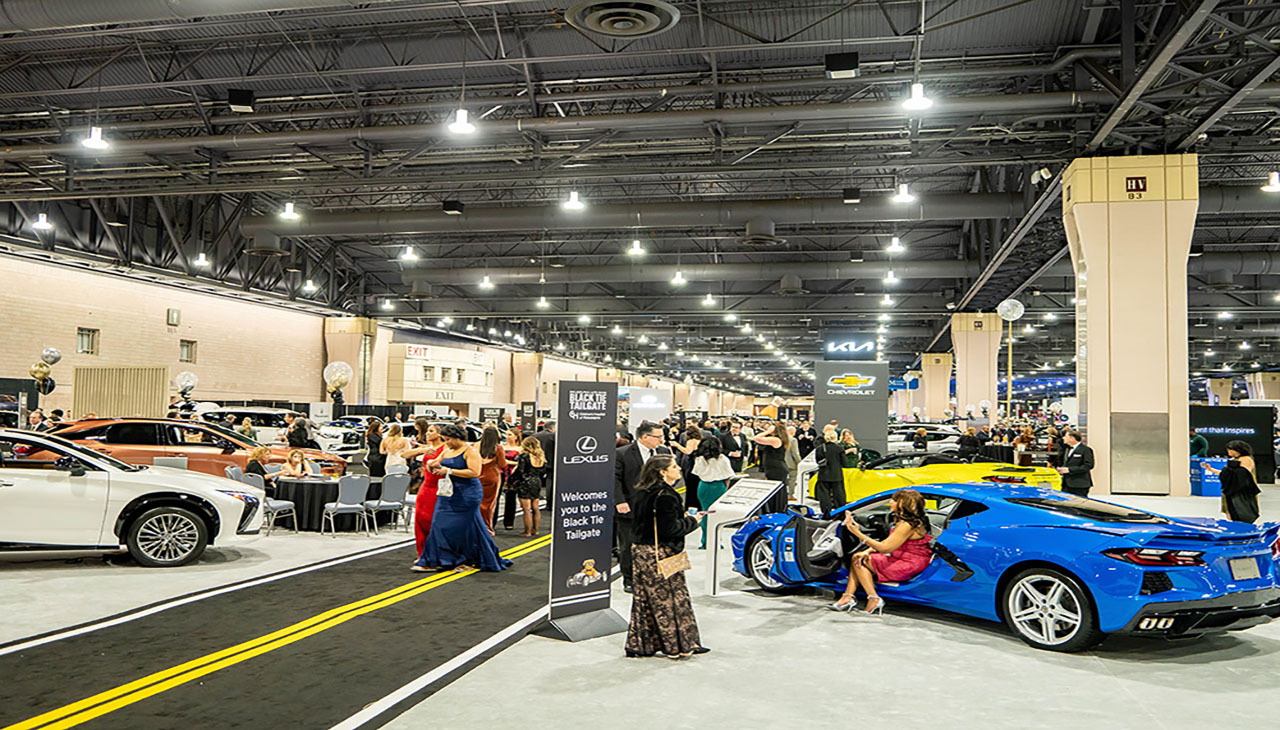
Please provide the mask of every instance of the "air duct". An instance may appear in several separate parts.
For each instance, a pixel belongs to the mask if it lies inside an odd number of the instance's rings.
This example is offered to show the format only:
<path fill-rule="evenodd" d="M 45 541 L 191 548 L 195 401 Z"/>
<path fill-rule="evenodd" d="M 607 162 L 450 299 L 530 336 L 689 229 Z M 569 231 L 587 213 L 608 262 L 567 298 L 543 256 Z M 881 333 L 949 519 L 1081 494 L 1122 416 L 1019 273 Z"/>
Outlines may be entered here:
<path fill-rule="evenodd" d="M 113 0 L 107 2 L 87 3 L 80 0 L 0 0 L 0 33 L 13 33 L 65 29 L 89 26 L 178 20 L 187 21 L 210 17 L 332 7 L 336 4 L 333 0 Z M 387 2 L 390 0 L 364 0 L 368 2 Z"/>
<path fill-rule="evenodd" d="M 246 253 L 263 256 L 285 256 L 288 252 L 281 246 L 280 236 L 267 232 L 258 232 L 250 236 L 250 241 L 245 249 Z"/>
<path fill-rule="evenodd" d="M 661 0 L 589 0 L 576 3 L 564 12 L 565 19 L 577 29 L 617 38 L 633 39 L 655 35 L 670 29 L 680 20 L 680 11 L 670 4 Z"/>
<path fill-rule="evenodd" d="M 765 217 L 773 224 L 800 225 L 909 221 L 1016 218 L 1024 214 L 1024 197 L 1018 193 L 966 193 L 958 194 L 922 194 L 915 203 L 895 203 L 886 194 L 857 205 L 844 205 L 839 198 L 799 199 L 753 201 L 686 202 L 588 205 L 584 211 L 565 211 L 559 204 L 534 207 L 490 207 L 468 206 L 464 215 L 447 215 L 439 209 L 312 211 L 298 221 L 284 221 L 275 216 L 246 216 L 240 228 L 247 235 L 265 231 L 287 236 L 414 234 L 544 230 L 572 230 L 650 228 L 706 226 L 737 227 Z"/>
<path fill-rule="evenodd" d="M 1190 257 L 1187 262 L 1187 270 L 1188 274 L 1217 276 L 1220 282 L 1225 277 L 1229 279 L 1235 276 L 1280 275 L 1280 252 L 1264 251 L 1255 252 L 1228 252 L 1208 253 L 1198 256 Z M 1074 278 L 1074 270 L 1070 261 L 1062 260 L 1045 271 L 1041 278 L 1048 277 Z M 1222 190 L 1202 188 L 1202 194 L 1207 190 Z"/>
<path fill-rule="evenodd" d="M 420 300 L 427 300 L 436 298 L 437 294 L 435 287 L 428 281 L 419 279 L 410 282 L 410 290 L 406 296 L 411 299 Z"/>
<path fill-rule="evenodd" d="M 849 263 L 845 262 L 806 262 L 802 263 L 738 263 L 663 265 L 629 265 L 573 266 L 543 270 L 536 266 L 476 269 L 470 268 L 424 268 L 405 270 L 401 276 L 405 282 L 425 281 L 438 285 L 476 285 L 485 274 L 496 284 L 538 284 L 544 277 L 547 284 L 562 284 L 591 282 L 608 283 L 668 283 L 678 268 L 688 281 L 771 281 L 782 277 L 801 289 L 803 280 L 815 280 L 881 279 L 890 267 L 888 262 Z M 977 262 L 942 260 L 900 261 L 891 264 L 896 277 L 903 279 L 968 278 L 976 276 L 982 268 Z"/>

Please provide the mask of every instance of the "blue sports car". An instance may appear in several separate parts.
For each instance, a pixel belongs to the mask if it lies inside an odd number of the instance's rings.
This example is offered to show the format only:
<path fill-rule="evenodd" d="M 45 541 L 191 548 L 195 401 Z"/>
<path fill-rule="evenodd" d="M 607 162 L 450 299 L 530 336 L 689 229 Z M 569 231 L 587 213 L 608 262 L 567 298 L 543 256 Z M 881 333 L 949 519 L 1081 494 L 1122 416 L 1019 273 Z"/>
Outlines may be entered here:
<path fill-rule="evenodd" d="M 1280 522 L 1259 526 L 1213 519 L 1172 518 L 1041 488 L 961 484 L 914 486 L 924 496 L 931 525 L 933 559 L 923 572 L 905 583 L 879 583 L 878 590 L 891 606 L 896 602 L 919 604 L 1007 624 L 1024 642 L 1041 649 L 1066 652 L 1086 649 L 1113 633 L 1174 638 L 1248 628 L 1280 616 L 1280 567 L 1277 540 Z M 858 545 L 841 525 L 846 510 L 871 539 L 884 539 L 893 527 L 889 490 L 845 506 L 828 520 L 811 511 L 764 515 L 742 526 L 733 536 L 734 568 L 768 592 L 784 592 L 805 586 L 843 592 L 848 576 L 848 556 Z"/>

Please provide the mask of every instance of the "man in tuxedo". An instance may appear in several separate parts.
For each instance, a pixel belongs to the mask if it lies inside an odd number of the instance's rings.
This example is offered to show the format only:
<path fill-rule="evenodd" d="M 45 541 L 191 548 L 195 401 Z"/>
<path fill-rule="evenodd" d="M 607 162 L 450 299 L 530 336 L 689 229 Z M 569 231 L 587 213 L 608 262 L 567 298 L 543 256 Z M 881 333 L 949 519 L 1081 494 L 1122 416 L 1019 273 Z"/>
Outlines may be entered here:
<path fill-rule="evenodd" d="M 1057 471 L 1062 475 L 1062 490 L 1076 496 L 1087 497 L 1092 484 L 1091 471 L 1095 465 L 1094 453 L 1090 447 L 1082 442 L 1082 436 L 1078 431 L 1069 430 L 1064 437 L 1066 451 L 1062 461 L 1063 466 L 1058 467 Z"/>
<path fill-rule="evenodd" d="M 745 458 L 748 453 L 749 443 L 742 431 L 742 426 L 740 422 L 735 421 L 730 424 L 727 432 L 722 432 L 719 437 L 722 445 L 722 451 L 729 458 L 731 465 L 735 472 L 742 472 Z"/>
<path fill-rule="evenodd" d="M 626 592 L 631 592 L 632 574 L 632 535 L 633 525 L 630 513 L 630 500 L 645 463 L 655 454 L 671 454 L 671 450 L 662 443 L 662 428 L 660 424 L 644 421 L 636 430 L 636 440 L 618 450 L 615 465 L 615 516 L 614 527 L 620 567 Z"/>

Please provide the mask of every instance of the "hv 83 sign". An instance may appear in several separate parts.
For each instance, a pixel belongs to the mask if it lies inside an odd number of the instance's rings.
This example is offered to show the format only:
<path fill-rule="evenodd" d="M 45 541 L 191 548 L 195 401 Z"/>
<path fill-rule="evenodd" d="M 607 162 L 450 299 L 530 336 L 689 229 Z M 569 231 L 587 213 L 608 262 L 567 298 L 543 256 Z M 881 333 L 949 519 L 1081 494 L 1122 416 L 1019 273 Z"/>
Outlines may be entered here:
<path fill-rule="evenodd" d="M 614 462 L 616 455 L 617 383 L 561 381 L 554 467 L 553 531 L 550 588 L 551 619 L 608 607 L 614 508 Z"/>

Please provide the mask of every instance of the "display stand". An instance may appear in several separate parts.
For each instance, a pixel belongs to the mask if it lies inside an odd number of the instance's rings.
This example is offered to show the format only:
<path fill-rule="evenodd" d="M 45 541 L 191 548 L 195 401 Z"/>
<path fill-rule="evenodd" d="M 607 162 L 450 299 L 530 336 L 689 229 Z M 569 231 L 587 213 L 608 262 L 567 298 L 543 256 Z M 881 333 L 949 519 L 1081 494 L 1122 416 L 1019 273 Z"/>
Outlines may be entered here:
<path fill-rule="evenodd" d="M 585 613 L 566 616 L 554 619 L 549 619 L 531 633 L 541 636 L 573 642 L 597 638 L 627 631 L 630 623 L 611 608 L 606 608 Z"/>
<path fill-rule="evenodd" d="M 717 500 L 709 507 L 706 516 L 708 532 L 711 537 L 708 553 L 706 592 L 712 596 L 718 595 L 718 584 L 719 554 L 724 542 L 722 528 L 735 528 L 750 520 L 775 494 L 785 486 L 783 482 L 758 479 L 742 479 L 734 484 Z"/>

